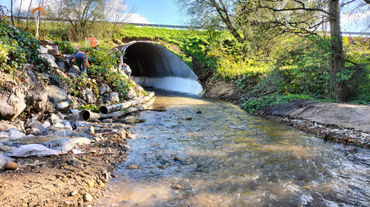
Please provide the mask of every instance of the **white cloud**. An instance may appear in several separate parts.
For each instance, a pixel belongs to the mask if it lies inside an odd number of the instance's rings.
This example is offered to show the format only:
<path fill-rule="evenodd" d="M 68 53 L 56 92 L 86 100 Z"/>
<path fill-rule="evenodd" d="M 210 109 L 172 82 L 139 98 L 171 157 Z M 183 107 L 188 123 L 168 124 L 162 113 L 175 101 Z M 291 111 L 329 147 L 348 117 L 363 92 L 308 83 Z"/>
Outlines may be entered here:
<path fill-rule="evenodd" d="M 361 13 L 347 14 L 342 14 L 341 17 L 341 23 L 344 24 L 355 22 L 361 21 L 363 20 L 370 19 L 370 10 L 362 12 Z"/>
<path fill-rule="evenodd" d="M 133 13 L 129 13 L 125 15 L 127 15 L 127 16 L 124 21 L 124 22 L 131 23 L 146 23 L 146 24 L 150 23 L 146 18 L 139 15 L 140 14 Z"/>

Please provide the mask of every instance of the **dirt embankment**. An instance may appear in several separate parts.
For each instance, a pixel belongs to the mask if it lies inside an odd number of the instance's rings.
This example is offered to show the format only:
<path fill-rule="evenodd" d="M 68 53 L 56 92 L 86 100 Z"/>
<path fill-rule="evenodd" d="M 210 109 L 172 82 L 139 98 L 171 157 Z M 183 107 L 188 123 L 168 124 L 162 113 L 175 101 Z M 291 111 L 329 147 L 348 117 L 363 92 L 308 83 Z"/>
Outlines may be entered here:
<path fill-rule="evenodd" d="M 369 140 L 370 142 L 370 106 L 362 105 L 335 103 L 331 103 L 306 100 L 297 100 L 287 103 L 279 104 L 274 106 L 265 108 L 256 113 L 258 115 L 263 116 L 274 120 L 282 122 L 307 132 L 312 133 L 327 140 L 368 148 L 370 147 Z"/>
<path fill-rule="evenodd" d="M 91 134 L 95 141 L 89 145 L 86 145 L 80 149 L 84 153 L 76 154 L 70 152 L 66 154 L 46 157 L 38 157 L 16 158 L 15 161 L 19 168 L 15 171 L 4 171 L 0 172 L 0 206 L 89 206 L 89 203 L 99 197 L 100 190 L 108 181 L 113 175 L 111 173 L 117 165 L 125 159 L 127 150 L 125 146 L 127 139 L 134 135 L 125 130 L 130 126 L 116 123 L 90 123 L 86 122 L 84 127 L 78 128 L 81 133 L 88 131 L 91 126 L 95 127 L 95 132 Z"/>
<path fill-rule="evenodd" d="M 326 140 L 329 140 L 340 143 L 368 148 L 370 147 L 370 106 L 364 105 L 349 104 L 320 102 L 307 100 L 298 100 L 288 103 L 279 104 L 271 107 L 264 108 L 255 113 L 260 116 L 292 126 L 306 132 L 313 134 Z M 239 95 L 239 91 L 230 84 L 222 82 L 216 82 L 218 83 L 208 84 L 206 95 L 206 97 L 223 99 L 238 102 Z"/>

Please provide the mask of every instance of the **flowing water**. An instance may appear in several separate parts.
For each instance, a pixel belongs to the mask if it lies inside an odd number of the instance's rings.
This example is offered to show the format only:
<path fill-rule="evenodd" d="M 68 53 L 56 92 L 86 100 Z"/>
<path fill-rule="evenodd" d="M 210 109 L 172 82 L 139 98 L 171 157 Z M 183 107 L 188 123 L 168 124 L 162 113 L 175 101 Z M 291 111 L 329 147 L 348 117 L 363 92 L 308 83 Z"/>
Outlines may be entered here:
<path fill-rule="evenodd" d="M 157 97 L 154 107 L 166 111 L 142 111 L 139 118 L 147 120 L 143 123 L 137 124 L 133 129 L 138 138 L 129 140 L 129 154 L 126 161 L 114 172 L 118 176 L 108 183 L 104 197 L 97 202 L 95 206 L 253 206 L 370 206 L 370 190 L 369 186 L 370 174 L 370 155 L 368 149 L 358 149 L 357 153 L 342 145 L 324 141 L 320 139 L 286 126 L 249 115 L 235 105 L 225 102 L 183 97 L 173 95 Z M 136 165 L 138 169 L 130 169 L 129 165 Z"/>

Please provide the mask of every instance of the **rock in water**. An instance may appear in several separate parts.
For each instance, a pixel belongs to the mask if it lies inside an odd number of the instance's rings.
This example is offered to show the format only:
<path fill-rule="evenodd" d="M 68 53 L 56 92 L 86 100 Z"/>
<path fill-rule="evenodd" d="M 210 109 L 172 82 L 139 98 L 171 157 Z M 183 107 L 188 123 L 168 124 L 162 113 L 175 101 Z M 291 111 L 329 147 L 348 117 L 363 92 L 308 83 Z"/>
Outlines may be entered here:
<path fill-rule="evenodd" d="M 132 169 L 137 169 L 139 167 L 136 165 L 131 165 L 127 168 Z"/>
<path fill-rule="evenodd" d="M 4 166 L 4 170 L 16 170 L 18 166 L 17 167 L 17 163 L 11 161 L 7 161 L 9 162 L 6 162 Z"/>

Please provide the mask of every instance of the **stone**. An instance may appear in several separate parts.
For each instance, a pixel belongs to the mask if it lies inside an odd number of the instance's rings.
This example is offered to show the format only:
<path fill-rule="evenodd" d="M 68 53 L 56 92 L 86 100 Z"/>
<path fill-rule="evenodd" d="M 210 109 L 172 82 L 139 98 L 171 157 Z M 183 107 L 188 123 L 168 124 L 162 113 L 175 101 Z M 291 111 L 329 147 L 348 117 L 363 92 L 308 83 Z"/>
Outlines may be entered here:
<path fill-rule="evenodd" d="M 7 131 L 8 131 L 12 128 L 18 129 L 22 129 L 23 127 L 23 122 L 21 127 L 19 124 L 21 124 L 17 122 L 17 123 L 4 120 L 0 120 L 0 130 Z"/>
<path fill-rule="evenodd" d="M 18 129 L 13 128 L 9 130 L 9 137 L 11 140 L 16 139 L 18 139 L 22 137 L 26 136 L 26 135 L 18 130 Z"/>
<path fill-rule="evenodd" d="M 23 112 L 23 111 L 26 107 L 25 95 L 23 89 L 17 86 L 13 87 L 9 86 L 9 88 L 3 88 L 0 92 L 0 119 L 9 120 L 14 120 L 19 114 Z"/>
<path fill-rule="evenodd" d="M 90 194 L 86 193 L 85 195 L 84 193 L 83 199 L 84 197 L 84 201 L 89 202 L 93 201 L 93 198 Z"/>
<path fill-rule="evenodd" d="M 71 136 L 73 132 L 71 130 L 61 129 L 57 129 L 55 130 L 49 131 L 48 134 L 49 135 L 57 136 L 62 137 L 67 137 Z"/>
<path fill-rule="evenodd" d="M 54 56 L 53 56 L 49 54 L 43 54 L 43 53 L 39 55 L 42 59 L 43 58 L 49 62 L 51 67 L 56 68 L 58 68 L 58 65 L 56 64 Z"/>
<path fill-rule="evenodd" d="M 4 170 L 16 170 L 18 167 L 17 163 L 16 163 L 12 161 L 7 161 L 9 162 L 6 162 L 4 166 Z"/>
<path fill-rule="evenodd" d="M 79 194 L 78 193 L 78 191 L 74 190 L 75 191 L 72 191 L 67 195 L 72 196 Z"/>
<path fill-rule="evenodd" d="M 79 146 L 86 145 L 91 143 L 91 141 L 89 138 L 83 137 L 77 137 L 73 138 L 67 138 L 57 139 L 42 143 L 44 145 L 51 148 L 52 149 L 58 150 L 63 152 L 67 152 L 76 148 Z"/>
<path fill-rule="evenodd" d="M 48 93 L 46 91 L 42 90 L 37 90 L 33 92 L 30 99 L 31 104 L 33 108 L 36 112 L 41 112 L 45 111 L 47 105 L 48 97 Z"/>
<path fill-rule="evenodd" d="M 46 132 L 48 130 L 43 124 L 38 121 L 37 122 L 38 116 L 33 116 L 32 118 L 27 120 L 26 124 L 26 128 L 29 128 L 36 129 L 42 133 Z"/>
<path fill-rule="evenodd" d="M 34 156 L 41 157 L 45 156 L 56 155 L 60 154 L 60 151 L 50 149 L 42 145 L 38 144 L 30 144 L 26 145 L 23 145 L 20 147 L 12 151 L 9 155 L 11 157 L 30 157 Z"/>
<path fill-rule="evenodd" d="M 120 119 L 120 121 L 122 121 L 123 123 L 130 124 L 143 123 L 147 120 L 143 119 L 141 119 L 134 116 L 128 116 L 123 119 Z"/>
<path fill-rule="evenodd" d="M 83 163 L 79 160 L 75 158 L 70 158 L 72 159 L 67 160 L 67 164 L 73 166 L 77 168 L 83 168 Z"/>
<path fill-rule="evenodd" d="M 40 85 L 38 80 L 36 76 L 32 70 L 26 70 L 25 76 L 26 74 L 26 80 L 27 84 L 31 85 L 32 86 L 38 86 Z"/>
<path fill-rule="evenodd" d="M 50 118 L 51 123 L 53 124 L 60 123 L 62 118 L 63 117 L 58 116 L 60 115 L 55 114 L 51 114 L 49 120 Z"/>
<path fill-rule="evenodd" d="M 71 73 L 78 76 L 78 74 L 80 71 L 78 67 L 79 66 L 73 65 L 69 68 L 68 73 Z"/>
<path fill-rule="evenodd" d="M 100 88 L 98 88 L 101 95 L 108 94 L 112 92 L 111 88 L 106 84 L 103 84 L 98 87 Z"/>
<path fill-rule="evenodd" d="M 53 101 L 55 104 L 60 102 L 68 100 L 68 95 L 66 91 L 54 85 L 50 85 L 52 86 L 48 86 L 45 88 L 48 94 L 49 99 Z"/>
<path fill-rule="evenodd" d="M 69 101 L 64 101 L 60 102 L 56 104 L 55 105 L 56 109 L 61 110 L 65 109 L 69 107 L 70 103 Z"/>
<path fill-rule="evenodd" d="M 65 129 L 68 129 L 72 131 L 73 130 L 71 122 L 67 120 L 62 120 L 62 122 L 61 122 L 64 126 Z"/>
<path fill-rule="evenodd" d="M 115 104 L 120 102 L 119 93 L 115 92 L 112 92 L 109 97 L 109 101 Z"/>
<path fill-rule="evenodd" d="M 59 50 L 58 45 L 52 45 L 52 49 L 56 52 L 54 53 L 58 55 L 59 54 L 60 54 Z"/>
<path fill-rule="evenodd" d="M 126 130 L 124 129 L 120 129 L 117 133 L 117 135 L 119 135 L 121 139 L 125 139 L 126 137 Z"/>
<path fill-rule="evenodd" d="M 39 53 L 42 54 L 47 54 L 48 53 L 48 49 L 47 48 L 40 45 L 40 46 L 38 50 Z"/>
<path fill-rule="evenodd" d="M 2 169 L 7 162 L 12 161 L 9 157 L 6 156 L 2 153 L 0 153 L 0 169 Z"/>
<path fill-rule="evenodd" d="M 89 129 L 90 134 L 93 135 L 95 134 L 95 130 L 93 126 L 90 126 Z"/>
<path fill-rule="evenodd" d="M 131 169 L 137 169 L 139 167 L 136 165 L 129 165 L 128 168 Z"/>
<path fill-rule="evenodd" d="M 58 61 L 56 62 L 58 66 L 58 68 L 59 68 L 63 70 L 64 72 L 66 69 L 66 65 L 64 61 Z"/>
<path fill-rule="evenodd" d="M 178 190 L 178 189 L 182 189 L 182 186 L 178 184 L 175 184 L 171 185 L 172 188 Z"/>
<path fill-rule="evenodd" d="M 130 99 L 132 99 L 136 97 L 137 96 L 135 90 L 132 89 L 131 88 L 127 94 L 127 98 Z"/>
<path fill-rule="evenodd" d="M 84 90 L 83 89 L 82 95 L 81 93 L 83 100 L 85 100 L 87 103 L 92 104 L 96 102 L 96 97 L 92 90 L 88 88 Z"/>

